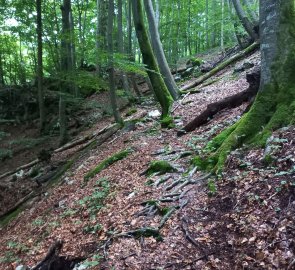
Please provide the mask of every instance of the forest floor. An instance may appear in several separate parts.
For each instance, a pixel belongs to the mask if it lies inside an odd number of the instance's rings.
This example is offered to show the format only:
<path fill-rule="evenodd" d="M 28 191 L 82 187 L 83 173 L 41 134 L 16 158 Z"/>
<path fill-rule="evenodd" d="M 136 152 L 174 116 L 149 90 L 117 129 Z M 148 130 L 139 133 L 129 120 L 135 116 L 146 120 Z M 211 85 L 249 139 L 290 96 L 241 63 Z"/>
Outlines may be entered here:
<path fill-rule="evenodd" d="M 240 117 L 248 104 L 243 104 L 239 108 L 223 110 L 205 125 L 181 137 L 177 137 L 177 130 L 204 110 L 208 104 L 247 89 L 246 71 L 234 73 L 231 65 L 211 79 L 213 83 L 207 86 L 199 86 L 200 92 L 196 94 L 187 96 L 174 104 L 173 115 L 176 121 L 176 129 L 161 129 L 158 117 L 152 114 L 157 108 L 152 98 L 145 98 L 132 117 L 141 119 L 133 127 L 119 130 L 104 143 L 84 152 L 74 162 L 71 168 L 55 186 L 40 193 L 17 218 L 0 230 L 0 269 L 14 269 L 16 265 L 24 264 L 32 266 L 42 259 L 54 241 L 60 239 L 64 241 L 62 254 L 75 258 L 89 258 L 84 265 L 89 265 L 91 269 L 143 269 L 295 269 L 295 135 L 295 125 L 277 130 L 268 142 L 266 149 L 238 149 L 229 155 L 224 172 L 216 178 L 192 167 L 191 163 L 192 155 L 200 153 L 209 140 Z M 131 150 L 129 155 L 106 168 L 85 183 L 85 175 L 108 157 L 125 149 Z M 167 174 L 146 176 L 144 173 L 153 160 L 165 160 L 172 164 L 175 170 Z M 52 162 L 69 159 L 78 147 L 53 155 Z M 109 120 L 97 123 L 89 132 L 100 129 L 110 124 Z M 259 65 L 259 55 L 255 53 L 246 60 Z M 235 65 L 241 65 L 244 60 Z"/>

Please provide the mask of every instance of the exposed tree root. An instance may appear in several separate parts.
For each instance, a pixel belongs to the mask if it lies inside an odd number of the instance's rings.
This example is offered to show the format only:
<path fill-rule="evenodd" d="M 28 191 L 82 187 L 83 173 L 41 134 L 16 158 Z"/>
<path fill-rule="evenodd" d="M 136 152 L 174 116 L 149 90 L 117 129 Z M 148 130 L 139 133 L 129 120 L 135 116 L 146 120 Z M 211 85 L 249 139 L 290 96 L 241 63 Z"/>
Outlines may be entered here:
<path fill-rule="evenodd" d="M 217 113 L 222 110 L 226 108 L 234 108 L 239 106 L 243 103 L 251 100 L 255 97 L 257 93 L 259 88 L 260 76 L 260 71 L 257 67 L 253 72 L 246 75 L 247 82 L 249 83 L 249 87 L 245 90 L 232 96 L 224 98 L 220 101 L 215 102 L 208 105 L 205 111 L 204 111 L 185 126 L 182 130 L 178 132 L 178 136 L 183 135 L 187 132 L 191 132 L 200 126 L 207 123 Z"/>

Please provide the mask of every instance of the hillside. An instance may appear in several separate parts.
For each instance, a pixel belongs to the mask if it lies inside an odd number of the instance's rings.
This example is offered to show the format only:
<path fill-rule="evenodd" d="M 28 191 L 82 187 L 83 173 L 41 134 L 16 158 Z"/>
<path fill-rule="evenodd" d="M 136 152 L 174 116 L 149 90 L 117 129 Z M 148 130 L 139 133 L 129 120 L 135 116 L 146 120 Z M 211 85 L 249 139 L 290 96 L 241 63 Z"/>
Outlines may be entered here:
<path fill-rule="evenodd" d="M 18 216 L 0 231 L 0 269 L 12 269 L 20 265 L 33 266 L 43 258 L 52 244 L 58 239 L 63 241 L 63 248 L 60 255 L 83 261 L 76 269 L 104 269 L 229 269 L 277 269 L 295 269 L 294 219 L 295 215 L 295 144 L 294 139 L 295 127 L 291 126 L 277 130 L 269 140 L 265 149 L 240 148 L 229 155 L 224 172 L 216 177 L 201 170 L 191 162 L 194 156 L 203 152 L 205 146 L 212 137 L 241 117 L 249 103 L 244 103 L 237 108 L 221 110 L 208 123 L 181 137 L 177 137 L 177 130 L 206 109 L 207 105 L 247 89 L 246 73 L 255 68 L 234 72 L 234 68 L 240 66 L 247 61 L 259 66 L 259 54 L 255 53 L 247 58 L 223 70 L 204 84 L 199 86 L 199 93 L 184 96 L 174 104 L 173 111 L 176 127 L 169 129 L 161 129 L 156 105 L 151 97 L 147 96 L 141 104 L 137 105 L 127 126 L 117 131 L 100 145 L 91 144 L 84 148 L 86 142 L 68 150 L 53 154 L 50 164 L 70 163 L 67 171 L 49 185 L 37 186 L 29 175 L 10 183 L 9 199 L 25 184 L 27 194 L 33 191 L 35 196 L 31 198 Z M 98 131 L 111 124 L 110 118 L 99 122 L 79 136 Z M 165 166 L 148 170 L 155 161 L 166 161 Z M 10 204 L 9 200 L 0 206 L 2 215 Z M 99 173 L 88 174 L 104 161 Z M 124 155 L 116 159 L 107 159 L 123 151 Z"/>

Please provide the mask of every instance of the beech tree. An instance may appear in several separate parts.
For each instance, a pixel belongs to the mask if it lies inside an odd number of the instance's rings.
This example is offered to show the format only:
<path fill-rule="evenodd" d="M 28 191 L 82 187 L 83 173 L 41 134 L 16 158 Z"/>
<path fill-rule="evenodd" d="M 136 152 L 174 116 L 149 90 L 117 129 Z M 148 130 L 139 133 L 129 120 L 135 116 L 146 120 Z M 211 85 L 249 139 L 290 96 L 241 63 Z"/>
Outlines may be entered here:
<path fill-rule="evenodd" d="M 165 55 L 160 39 L 156 20 L 153 7 L 152 2 L 151 0 L 144 0 L 144 3 L 148 21 L 149 27 L 149 31 L 150 33 L 152 46 L 162 75 L 165 83 L 171 95 L 174 99 L 175 100 L 177 99 L 179 95 L 179 91 L 177 86 L 172 75 L 168 64 Z"/>
<path fill-rule="evenodd" d="M 273 131 L 294 122 L 295 102 L 295 80 L 294 76 L 295 54 L 295 27 L 294 0 L 286 0 L 282 1 L 272 0 L 260 0 L 260 25 L 261 47 L 261 79 L 259 92 L 250 110 L 242 116 L 242 118 L 232 126 L 226 129 L 216 137 L 208 144 L 207 148 L 214 152 L 209 159 L 209 167 L 215 166 L 215 170 L 220 170 L 224 164 L 230 151 L 240 146 L 244 143 L 253 143 L 257 145 L 264 145 Z"/>
<path fill-rule="evenodd" d="M 133 15 L 136 32 L 144 64 L 147 66 L 147 72 L 153 88 L 156 98 L 160 104 L 162 109 L 162 120 L 167 120 L 167 125 L 171 121 L 170 116 L 170 110 L 173 100 L 166 86 L 162 77 L 155 57 L 150 42 L 144 22 L 143 7 L 142 0 L 132 0 Z"/>
<path fill-rule="evenodd" d="M 111 104 L 115 121 L 118 123 L 122 123 L 122 119 L 119 112 L 116 97 L 115 88 L 114 73 L 114 69 L 113 60 L 114 62 L 113 53 L 113 28 L 114 8 L 114 0 L 109 0 L 108 3 L 108 15 L 107 36 L 108 52 L 109 56 L 109 89 Z"/>

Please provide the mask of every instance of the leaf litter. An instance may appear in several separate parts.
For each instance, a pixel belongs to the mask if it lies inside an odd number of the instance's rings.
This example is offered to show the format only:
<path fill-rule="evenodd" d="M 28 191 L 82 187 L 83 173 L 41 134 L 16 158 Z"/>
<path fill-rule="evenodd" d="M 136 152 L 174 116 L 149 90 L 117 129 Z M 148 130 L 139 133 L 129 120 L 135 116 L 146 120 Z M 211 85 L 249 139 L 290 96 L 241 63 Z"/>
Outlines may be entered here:
<path fill-rule="evenodd" d="M 270 269 L 294 269 L 295 244 L 294 240 L 295 194 L 295 143 L 294 139 L 295 127 L 293 126 L 276 131 L 265 149 L 238 149 L 229 155 L 225 170 L 219 178 L 200 179 L 204 172 L 194 171 L 190 163 L 191 155 L 180 157 L 183 152 L 197 153 L 216 134 L 239 118 L 248 104 L 244 104 L 237 108 L 219 112 L 209 123 L 182 137 L 178 138 L 174 129 L 161 131 L 159 121 L 149 117 L 135 125 L 135 129 L 127 132 L 121 131 L 110 138 L 103 144 L 90 150 L 77 160 L 60 184 L 44 192 L 24 211 L 6 227 L 0 230 L 0 261 L 1 269 L 12 269 L 20 263 L 32 266 L 42 259 L 53 241 L 61 238 L 64 242 L 63 254 L 70 257 L 86 257 L 100 261 L 88 269 Z M 175 104 L 174 117 L 183 123 L 187 122 L 198 114 L 210 103 L 243 90 L 247 87 L 244 71 L 232 77 L 232 68 L 227 68 L 219 75 L 219 80 L 213 84 L 202 88 L 200 93 L 188 96 L 180 103 Z M 85 185 L 84 176 L 106 158 L 129 147 L 133 149 L 132 153 L 125 158 L 114 163 L 95 176 Z M 177 171 L 161 175 L 152 175 L 148 177 L 142 174 L 154 159 L 167 161 L 177 167 Z M 160 239 L 154 235 L 130 234 L 130 232 L 142 228 L 158 228 L 165 217 L 165 222 L 159 231 Z M 146 105 L 139 105 L 137 114 L 158 109 L 148 101 Z M 54 156 L 54 160 L 63 160 L 69 158 L 76 149 L 71 149 Z M 173 194 L 179 184 L 183 184 L 190 176 L 193 184 L 189 184 Z M 92 198 L 98 200 L 91 208 L 80 202 L 91 202 Z M 108 184 L 108 191 L 104 193 L 101 181 Z M 99 129 L 108 123 L 98 123 L 95 128 Z M 257 54 L 249 58 L 254 61 L 258 58 Z M 171 215 L 167 217 L 167 213 L 174 208 Z M 115 237 L 123 233 L 127 234 L 123 237 Z M 94 259 L 93 255 L 100 255 L 99 259 Z M 214 187 L 211 191 L 209 183 Z"/>

